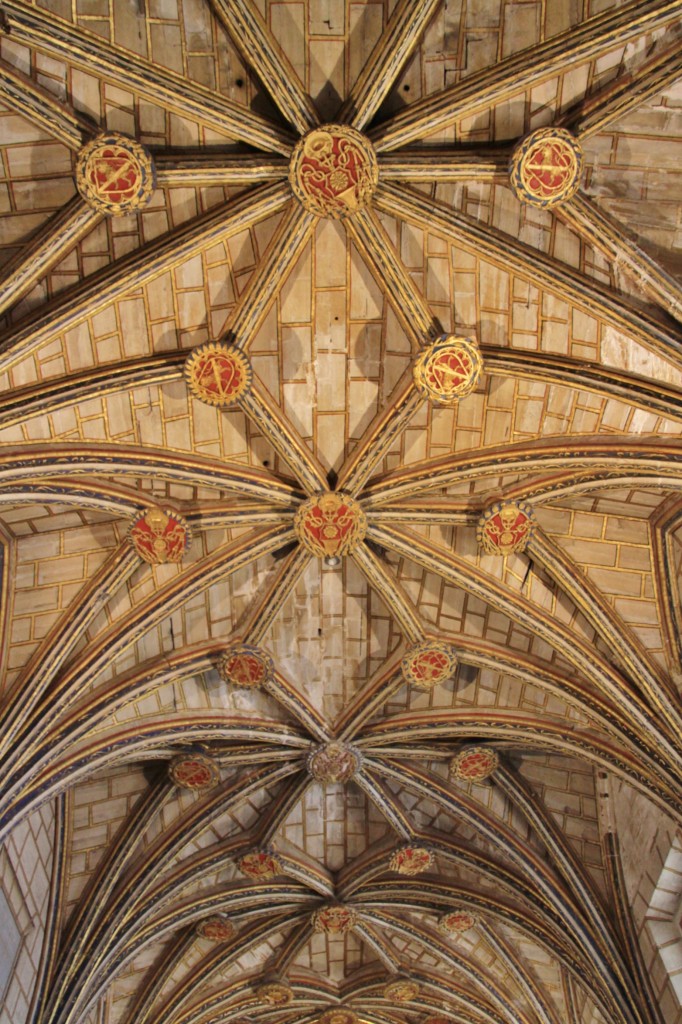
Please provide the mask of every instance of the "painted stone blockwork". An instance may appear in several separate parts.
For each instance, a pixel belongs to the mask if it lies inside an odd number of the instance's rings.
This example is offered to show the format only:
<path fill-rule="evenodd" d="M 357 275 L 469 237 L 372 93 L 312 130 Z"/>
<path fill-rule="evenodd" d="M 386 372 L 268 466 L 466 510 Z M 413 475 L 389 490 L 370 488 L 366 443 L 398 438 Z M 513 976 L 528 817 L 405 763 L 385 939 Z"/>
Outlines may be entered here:
<path fill-rule="evenodd" d="M 16 828 L 0 851 L 0 883 L 20 928 L 22 939 L 12 978 L 0 1010 L 0 1024 L 23 1024 L 28 1015 L 39 969 L 49 902 L 53 862 L 54 824 L 54 812 L 52 804 L 45 804 Z"/>
<path fill-rule="evenodd" d="M 621 849 L 627 894 L 631 906 L 644 959 L 666 1023 L 677 1024 L 682 1020 L 682 928 L 680 924 L 680 906 L 682 902 L 682 847 L 678 830 L 670 819 L 662 823 L 660 813 L 645 798 L 635 793 L 626 785 L 616 782 L 610 787 L 612 805 L 611 810 Z M 667 947 L 665 958 L 660 954 Z"/>

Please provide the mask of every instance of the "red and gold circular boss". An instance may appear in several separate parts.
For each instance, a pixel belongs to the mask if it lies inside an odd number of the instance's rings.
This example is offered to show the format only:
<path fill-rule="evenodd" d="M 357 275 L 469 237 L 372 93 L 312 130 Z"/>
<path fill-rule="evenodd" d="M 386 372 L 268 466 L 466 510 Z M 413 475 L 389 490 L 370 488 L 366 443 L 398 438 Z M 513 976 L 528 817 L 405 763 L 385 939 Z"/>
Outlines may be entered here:
<path fill-rule="evenodd" d="M 274 672 L 274 667 L 272 659 L 267 653 L 258 647 L 246 644 L 234 644 L 227 648 L 220 657 L 218 664 L 218 672 L 223 680 L 235 686 L 251 689 L 259 688 L 271 679 Z"/>
<path fill-rule="evenodd" d="M 79 152 L 76 167 L 76 185 L 81 195 L 88 204 L 100 213 L 111 216 L 121 216 L 146 206 L 149 202 L 155 186 L 155 173 L 151 154 L 144 146 L 132 138 L 116 132 L 102 133 L 84 146 Z"/>
<path fill-rule="evenodd" d="M 510 185 L 518 199 L 528 204 L 543 208 L 566 202 L 574 195 L 579 186 L 583 163 L 582 149 L 577 139 L 567 129 L 555 128 L 542 128 L 531 133 L 520 142 L 513 154 L 510 167 Z"/>
<path fill-rule="evenodd" d="M 294 528 L 301 543 L 313 554 L 320 557 L 333 557 L 348 554 L 362 541 L 366 533 L 367 523 L 366 517 L 359 503 L 350 496 L 335 492 L 328 492 L 311 497 L 301 504 L 294 518 Z"/>
<path fill-rule="evenodd" d="M 414 364 L 413 376 L 416 387 L 425 397 L 438 404 L 450 406 L 455 404 L 474 390 L 478 382 L 482 369 L 482 359 L 477 344 L 471 339 L 450 335 L 443 336 L 422 351 Z"/>
<path fill-rule="evenodd" d="M 347 125 L 329 124 L 311 131 L 299 141 L 293 152 L 289 172 L 290 183 L 297 198 L 306 209 L 321 217 L 344 218 L 367 204 L 378 183 L 378 165 L 373 146 L 365 136 Z"/>
<path fill-rule="evenodd" d="M 184 373 L 190 392 L 198 399 L 207 404 L 217 406 L 227 406 L 234 403 L 252 386 L 252 371 L 247 359 L 237 347 L 215 342 L 209 342 L 194 349 L 185 362 Z"/>
<path fill-rule="evenodd" d="M 129 540 L 140 558 L 151 564 L 178 563 L 190 546 L 191 536 L 189 527 L 185 519 L 173 510 L 154 507 L 144 511 L 132 523 L 129 532 Z"/>

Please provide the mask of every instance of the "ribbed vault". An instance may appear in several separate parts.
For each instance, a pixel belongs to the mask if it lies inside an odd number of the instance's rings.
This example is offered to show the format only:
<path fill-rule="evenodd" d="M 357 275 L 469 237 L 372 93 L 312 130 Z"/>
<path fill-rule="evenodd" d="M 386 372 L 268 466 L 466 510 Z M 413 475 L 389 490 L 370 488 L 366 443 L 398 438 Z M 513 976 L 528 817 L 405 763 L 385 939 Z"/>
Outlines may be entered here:
<path fill-rule="evenodd" d="M 281 3 L 253 0 L 154 0 L 141 4 L 0 1 L 0 116 L 6 213 L 0 214 L 0 526 L 4 553 L 0 841 L 19 833 L 50 803 L 56 808 L 51 903 L 29 1017 L 32 1024 L 318 1024 L 416 1024 L 680 1024 L 682 1013 L 637 944 L 636 878 L 627 877 L 609 794 L 636 791 L 652 835 L 682 827 L 681 587 L 682 545 L 682 308 L 675 247 L 679 189 L 680 0 L 514 2 Z"/>

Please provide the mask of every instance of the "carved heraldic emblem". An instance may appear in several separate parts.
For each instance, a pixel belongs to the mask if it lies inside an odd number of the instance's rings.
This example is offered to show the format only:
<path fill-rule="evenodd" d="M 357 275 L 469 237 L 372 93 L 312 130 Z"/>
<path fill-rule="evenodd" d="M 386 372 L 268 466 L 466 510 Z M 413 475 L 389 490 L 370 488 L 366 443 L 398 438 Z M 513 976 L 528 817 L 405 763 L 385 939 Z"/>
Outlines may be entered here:
<path fill-rule="evenodd" d="M 128 136 L 114 132 L 101 134 L 81 148 L 78 155 L 76 167 L 76 185 L 83 199 L 93 208 L 104 215 L 121 216 L 147 206 L 155 186 L 155 172 L 151 154 L 143 145 Z"/>
<path fill-rule="evenodd" d="M 262 984 L 257 988 L 256 993 L 259 1001 L 274 1006 L 284 1006 L 291 1002 L 294 994 L 292 988 L 288 985 L 282 982 L 270 981 Z"/>
<path fill-rule="evenodd" d="M 200 937 L 208 939 L 215 942 L 224 942 L 230 940 L 236 934 L 236 930 L 233 924 L 229 920 L 217 915 L 205 919 L 199 922 L 196 929 L 197 933 Z"/>
<path fill-rule="evenodd" d="M 351 930 L 357 922 L 357 915 L 355 909 L 339 904 L 330 904 L 315 911 L 311 918 L 311 924 L 314 932 L 329 934 L 345 934 Z"/>
<path fill-rule="evenodd" d="M 282 874 L 282 865 L 272 850 L 263 849 L 249 851 L 237 860 L 237 865 L 242 874 L 254 880 L 268 880 Z"/>
<path fill-rule="evenodd" d="M 518 502 L 502 502 L 495 504 L 485 511 L 478 523 L 477 531 L 478 541 L 485 553 L 492 554 L 507 555 L 524 551 L 531 537 L 535 527 L 534 511 L 529 505 Z"/>
<path fill-rule="evenodd" d="M 144 511 L 132 523 L 129 532 L 129 540 L 140 558 L 151 564 L 176 563 L 180 561 L 190 545 L 191 536 L 188 524 L 184 518 L 172 510 L 154 507 Z"/>
<path fill-rule="evenodd" d="M 398 979 L 387 984 L 384 989 L 384 994 L 385 998 L 398 1002 L 408 1002 L 413 1000 L 419 995 L 420 987 L 418 983 L 409 979 Z"/>
<path fill-rule="evenodd" d="M 305 548 L 318 557 L 330 557 L 348 554 L 362 541 L 366 533 L 367 523 L 366 517 L 359 503 L 349 496 L 339 492 L 327 492 L 322 494 L 312 496 L 301 504 L 294 517 L 294 528 L 299 539 Z"/>
<path fill-rule="evenodd" d="M 324 1012 L 318 1019 L 318 1024 L 359 1024 L 358 1017 L 356 1013 L 351 1010 L 344 1007 L 334 1007 Z"/>
<path fill-rule="evenodd" d="M 414 845 L 406 845 L 394 852 L 389 863 L 389 869 L 405 876 L 415 876 L 428 870 L 434 865 L 434 856 L 432 851 L 426 847 Z"/>
<path fill-rule="evenodd" d="M 365 136 L 347 125 L 329 124 L 313 130 L 303 137 L 293 151 L 289 172 L 289 180 L 295 195 L 305 208 L 320 217 L 345 218 L 368 203 L 378 183 L 378 165 L 373 146 Z"/>
<path fill-rule="evenodd" d="M 489 778 L 499 765 L 499 756 L 496 751 L 487 747 L 471 746 L 460 751 L 452 760 L 450 764 L 450 773 L 456 778 L 464 781 L 479 782 Z"/>
<path fill-rule="evenodd" d="M 312 750 L 308 756 L 307 767 L 311 776 L 318 781 L 326 783 L 344 783 L 350 780 L 360 768 L 362 759 L 358 751 L 339 741 L 333 741 L 327 744 L 321 745 Z"/>
<path fill-rule="evenodd" d="M 204 403 L 216 406 L 227 406 L 234 403 L 251 387 L 253 376 L 249 361 L 237 347 L 216 342 L 209 342 L 194 349 L 185 362 L 184 373 L 190 392 L 198 399 Z"/>
<path fill-rule="evenodd" d="M 183 789 L 199 791 L 208 788 L 216 784 L 220 777 L 217 765 L 210 757 L 200 754 L 178 756 L 169 765 L 168 771 L 169 777 L 174 784 Z"/>
<path fill-rule="evenodd" d="M 583 163 L 583 153 L 579 142 L 568 130 L 559 128 L 543 128 L 535 131 L 524 138 L 515 149 L 510 166 L 510 184 L 518 199 L 526 203 L 540 207 L 546 207 L 565 203 L 575 194 L 579 186 Z"/>
<path fill-rule="evenodd" d="M 421 352 L 413 366 L 413 376 L 416 387 L 427 398 L 436 403 L 449 406 L 454 405 L 473 391 L 478 383 L 483 366 L 482 358 L 477 345 L 473 340 L 452 335 L 444 335 Z"/>
<path fill-rule="evenodd" d="M 475 918 L 468 911 L 457 909 L 443 915 L 439 918 L 438 927 L 443 933 L 449 935 L 460 934 L 475 926 L 476 922 Z"/>
<path fill-rule="evenodd" d="M 414 646 L 408 650 L 401 662 L 402 672 L 406 682 L 421 689 L 428 690 L 437 684 L 452 678 L 457 666 L 457 660 L 454 651 L 450 645 L 435 641 L 425 641 Z"/>
<path fill-rule="evenodd" d="M 274 667 L 272 659 L 266 652 L 259 648 L 248 644 L 233 644 L 225 650 L 218 661 L 218 672 L 223 680 L 235 686 L 252 689 L 261 687 L 273 677 Z"/>

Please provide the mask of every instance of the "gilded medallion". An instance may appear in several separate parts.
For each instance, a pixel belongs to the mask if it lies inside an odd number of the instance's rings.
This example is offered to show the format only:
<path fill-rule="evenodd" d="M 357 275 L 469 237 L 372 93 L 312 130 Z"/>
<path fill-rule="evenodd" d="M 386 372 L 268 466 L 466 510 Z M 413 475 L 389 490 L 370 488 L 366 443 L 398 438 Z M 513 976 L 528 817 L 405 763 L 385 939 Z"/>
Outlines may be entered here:
<path fill-rule="evenodd" d="M 428 640 L 420 643 L 410 648 L 406 653 L 401 662 L 402 672 L 406 682 L 421 689 L 428 690 L 434 686 L 452 678 L 457 666 L 457 660 L 454 650 L 449 644 Z"/>
<path fill-rule="evenodd" d="M 184 373 L 190 392 L 198 399 L 207 404 L 217 406 L 227 406 L 233 404 L 251 387 L 253 376 L 250 365 L 246 357 L 236 346 L 214 342 L 210 342 L 195 348 L 188 357 L 184 366 Z"/>
<path fill-rule="evenodd" d="M 507 555 L 524 551 L 535 527 L 535 519 L 532 507 L 520 502 L 507 501 L 494 504 L 485 511 L 479 521 L 477 529 L 478 542 L 486 554 Z"/>
<path fill-rule="evenodd" d="M 483 781 L 489 778 L 499 765 L 499 756 L 495 750 L 489 747 L 471 746 L 465 748 L 456 755 L 450 763 L 450 772 L 455 778 L 466 781 L 477 782 Z"/>
<path fill-rule="evenodd" d="M 141 559 L 151 564 L 176 563 L 180 561 L 190 545 L 191 537 L 189 526 L 184 518 L 172 510 L 152 507 L 137 516 L 131 525 L 128 535 L 130 542 Z"/>
<path fill-rule="evenodd" d="M 198 791 L 208 788 L 216 784 L 220 780 L 219 768 L 214 760 L 202 754 L 194 754 L 190 755 L 181 755 L 170 762 L 168 769 L 169 777 L 174 784 L 183 789 Z"/>
<path fill-rule="evenodd" d="M 420 353 L 413 367 L 413 376 L 416 387 L 425 397 L 438 404 L 452 406 L 472 392 L 475 388 L 482 372 L 483 364 L 479 348 L 473 340 L 452 335 L 443 335 Z"/>
<path fill-rule="evenodd" d="M 427 847 L 409 844 L 400 848 L 393 853 L 389 862 L 389 869 L 405 876 L 415 876 L 428 870 L 434 865 L 434 856 L 432 851 Z"/>
<path fill-rule="evenodd" d="M 269 880 L 282 873 L 282 866 L 274 852 L 268 849 L 251 850 L 237 859 L 237 866 L 241 873 L 254 880 Z"/>
<path fill-rule="evenodd" d="M 228 920 L 218 915 L 214 915 L 201 921 L 197 924 L 196 931 L 199 936 L 215 942 L 224 942 L 230 940 L 236 934 L 236 930 L 233 924 Z"/>
<path fill-rule="evenodd" d="M 111 216 L 121 216 L 142 208 L 148 204 L 155 186 L 155 173 L 152 157 L 147 148 L 132 138 L 117 132 L 107 132 L 100 135 L 82 147 L 78 155 L 76 167 L 76 185 L 80 194 L 89 205 L 100 213 Z"/>
<path fill-rule="evenodd" d="M 345 1007 L 342 1006 L 338 1007 L 334 1007 L 324 1012 L 318 1019 L 318 1024 L 359 1024 L 359 1020 L 357 1014 L 353 1011 Z"/>
<path fill-rule="evenodd" d="M 452 935 L 460 934 L 475 926 L 477 920 L 468 912 L 462 909 L 458 909 L 448 912 L 440 917 L 438 923 L 438 927 L 443 934 Z"/>
<path fill-rule="evenodd" d="M 384 997 L 397 1002 L 408 1002 L 413 1000 L 419 995 L 420 987 L 418 983 L 410 979 L 402 978 L 388 983 L 383 990 Z"/>
<path fill-rule="evenodd" d="M 286 1005 L 292 1001 L 294 995 L 293 990 L 290 986 L 283 982 L 277 981 L 270 981 L 260 984 L 256 990 L 258 1000 L 271 1006 L 282 1006 Z"/>
<path fill-rule="evenodd" d="M 354 909 L 340 904 L 330 904 L 315 911 L 311 917 L 311 924 L 314 932 L 329 934 L 345 934 L 351 930 L 357 922 L 357 914 Z"/>
<path fill-rule="evenodd" d="M 273 659 L 265 651 L 258 647 L 246 644 L 233 644 L 226 649 L 220 657 L 217 667 L 220 675 L 223 680 L 235 686 L 245 688 L 254 689 L 262 686 L 272 678 L 274 671 Z"/>
<path fill-rule="evenodd" d="M 579 141 L 565 128 L 541 128 L 529 134 L 516 147 L 510 165 L 510 185 L 516 196 L 523 202 L 540 207 L 548 207 L 566 202 L 575 194 L 579 186 L 583 165 L 583 154 Z"/>
<path fill-rule="evenodd" d="M 313 554 L 320 557 L 330 557 L 348 554 L 362 541 L 366 533 L 367 523 L 366 517 L 359 503 L 351 497 L 340 492 L 327 492 L 310 497 L 299 506 L 294 518 L 294 529 L 302 545 Z"/>
<path fill-rule="evenodd" d="M 326 783 L 344 783 L 350 780 L 360 768 L 362 760 L 360 752 L 339 741 L 333 741 L 319 746 L 311 751 L 307 759 L 307 768 L 311 776 L 318 781 Z"/>
<path fill-rule="evenodd" d="M 296 197 L 305 208 L 320 217 L 345 218 L 367 204 L 378 183 L 378 165 L 373 146 L 365 136 L 347 125 L 330 124 L 312 130 L 301 139 L 293 151 L 289 172 L 289 180 Z"/>

